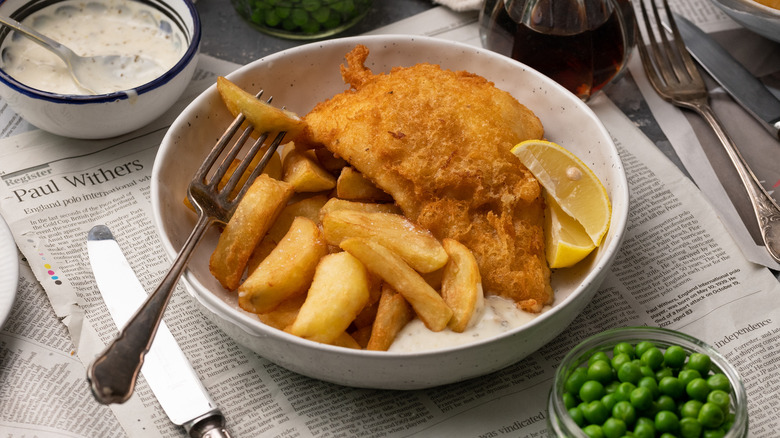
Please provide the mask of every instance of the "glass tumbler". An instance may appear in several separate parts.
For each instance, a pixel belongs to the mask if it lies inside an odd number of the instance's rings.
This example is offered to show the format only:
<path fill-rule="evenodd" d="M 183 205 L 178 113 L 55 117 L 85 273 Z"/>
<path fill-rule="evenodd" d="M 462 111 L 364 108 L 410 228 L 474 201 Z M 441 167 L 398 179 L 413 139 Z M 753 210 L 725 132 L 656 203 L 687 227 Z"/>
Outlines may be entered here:
<path fill-rule="evenodd" d="M 480 15 L 480 37 L 484 47 L 517 60 L 550 77 L 586 102 L 610 83 L 617 79 L 625 68 L 633 43 L 633 10 L 629 0 L 486 0 Z"/>
<path fill-rule="evenodd" d="M 289 39 L 308 40 L 325 38 L 336 34 L 350 27 L 359 21 L 371 8 L 374 0 L 230 0 L 238 14 L 255 28 L 265 33 L 275 36 Z"/>

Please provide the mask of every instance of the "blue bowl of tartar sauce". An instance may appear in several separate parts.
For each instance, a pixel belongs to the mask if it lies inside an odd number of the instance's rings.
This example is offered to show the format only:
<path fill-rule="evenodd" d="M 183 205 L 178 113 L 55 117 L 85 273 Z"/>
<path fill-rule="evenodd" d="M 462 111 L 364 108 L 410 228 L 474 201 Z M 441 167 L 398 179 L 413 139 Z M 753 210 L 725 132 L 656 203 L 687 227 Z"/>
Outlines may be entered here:
<path fill-rule="evenodd" d="M 98 94 L 90 94 L 74 82 L 61 59 L 23 36 L 6 27 L 0 28 L 0 97 L 24 119 L 39 128 L 61 136 L 90 139 L 114 137 L 136 130 L 156 120 L 174 104 L 189 83 L 195 70 L 201 35 L 199 16 L 191 0 L 58 0 L 6 0 L 0 3 L 0 13 L 23 23 L 60 42 L 81 56 L 118 55 L 150 59 L 152 63 L 134 63 L 111 66 L 109 80 L 95 82 L 90 87 Z"/>

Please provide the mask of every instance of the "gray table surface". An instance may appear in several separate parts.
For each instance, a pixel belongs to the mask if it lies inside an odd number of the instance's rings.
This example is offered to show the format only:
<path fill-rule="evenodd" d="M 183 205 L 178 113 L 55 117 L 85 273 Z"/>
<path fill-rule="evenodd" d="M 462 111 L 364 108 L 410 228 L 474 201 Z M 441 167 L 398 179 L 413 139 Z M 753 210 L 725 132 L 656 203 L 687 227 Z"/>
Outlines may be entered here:
<path fill-rule="evenodd" d="M 222 59 L 238 63 L 242 65 L 282 50 L 304 44 L 309 41 L 289 40 L 267 35 L 257 30 L 239 16 L 229 0 L 198 0 L 196 4 L 202 23 L 202 37 L 201 52 Z M 334 37 L 341 37 L 359 35 L 435 7 L 431 0 L 374 0 L 374 6 L 360 22 Z"/>

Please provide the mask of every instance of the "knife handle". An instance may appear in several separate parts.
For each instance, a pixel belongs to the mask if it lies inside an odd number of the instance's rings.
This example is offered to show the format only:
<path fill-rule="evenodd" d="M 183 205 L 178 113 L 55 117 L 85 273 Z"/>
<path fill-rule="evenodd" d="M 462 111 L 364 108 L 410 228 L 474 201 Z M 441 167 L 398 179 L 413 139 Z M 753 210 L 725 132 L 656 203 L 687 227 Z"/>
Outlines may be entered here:
<path fill-rule="evenodd" d="M 168 303 L 193 251 L 212 221 L 207 215 L 200 214 L 197 223 L 173 263 L 170 269 L 154 292 L 149 295 L 147 299 L 130 319 L 115 339 L 91 364 L 87 370 L 87 377 L 96 400 L 102 404 L 123 403 L 131 397 L 146 354 L 150 348 Z"/>
<path fill-rule="evenodd" d="M 185 426 L 191 438 L 231 438 L 231 436 L 226 428 L 224 417 L 219 413 L 218 413 L 196 421 L 191 427 Z"/>

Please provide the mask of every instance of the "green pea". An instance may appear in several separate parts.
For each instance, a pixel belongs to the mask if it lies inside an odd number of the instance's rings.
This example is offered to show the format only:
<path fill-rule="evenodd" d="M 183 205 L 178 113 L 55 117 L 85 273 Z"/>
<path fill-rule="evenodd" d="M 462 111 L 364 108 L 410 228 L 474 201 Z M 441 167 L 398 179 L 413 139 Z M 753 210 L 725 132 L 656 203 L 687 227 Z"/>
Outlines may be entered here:
<path fill-rule="evenodd" d="M 629 382 L 635 384 L 639 381 L 642 376 L 641 370 L 639 366 L 632 362 L 626 362 L 621 365 L 617 372 L 617 376 L 620 382 Z"/>
<path fill-rule="evenodd" d="M 630 402 L 636 409 L 640 411 L 649 409 L 652 407 L 653 399 L 653 395 L 650 389 L 643 387 L 636 387 L 630 394 Z"/>
<path fill-rule="evenodd" d="M 709 356 L 705 354 L 701 353 L 692 353 L 689 357 L 686 366 L 688 368 L 697 370 L 702 376 L 706 376 L 709 373 L 711 364 L 711 360 Z"/>
<path fill-rule="evenodd" d="M 590 402 L 596 400 L 598 400 L 606 394 L 604 387 L 601 383 L 595 380 L 589 380 L 584 383 L 580 389 L 579 394 L 581 400 L 585 402 Z"/>
<path fill-rule="evenodd" d="M 566 381 L 564 385 L 564 389 L 568 392 L 574 394 L 578 394 L 582 386 L 588 379 L 587 374 L 587 370 L 584 368 L 577 368 L 570 374 Z"/>
<path fill-rule="evenodd" d="M 610 362 L 609 356 L 604 352 L 603 351 L 599 351 L 594 353 L 589 357 L 587 364 L 587 366 L 589 366 L 596 362 L 601 360 L 605 361 Z"/>
<path fill-rule="evenodd" d="M 591 424 L 583 428 L 583 432 L 590 438 L 605 438 L 605 436 L 601 426 L 595 424 Z"/>
<path fill-rule="evenodd" d="M 648 341 L 640 341 L 635 347 L 635 353 L 637 357 L 641 357 L 642 354 L 648 349 L 655 346 L 652 342 Z"/>
<path fill-rule="evenodd" d="M 633 405 L 627 401 L 619 401 L 612 407 L 612 417 L 622 420 L 625 424 L 629 425 L 633 425 L 636 420 L 636 410 Z"/>
<path fill-rule="evenodd" d="M 705 429 L 702 434 L 702 438 L 722 438 L 725 436 L 726 432 L 721 430 L 707 430 Z"/>
<path fill-rule="evenodd" d="M 685 392 L 685 388 L 682 383 L 678 378 L 671 376 L 664 376 L 658 383 L 658 388 L 660 393 L 671 397 L 677 399 L 681 397 Z"/>
<path fill-rule="evenodd" d="M 726 415 L 729 411 L 730 401 L 730 395 L 724 391 L 718 389 L 710 392 L 707 396 L 707 403 L 713 403 L 719 406 Z"/>
<path fill-rule="evenodd" d="M 611 394 L 615 392 L 620 384 L 620 382 L 615 380 L 614 380 L 605 385 L 605 389 L 607 394 Z"/>
<path fill-rule="evenodd" d="M 635 437 L 642 438 L 649 437 L 654 438 L 656 433 L 655 427 L 654 420 L 647 417 L 639 417 L 634 428 Z"/>
<path fill-rule="evenodd" d="M 730 390 L 730 382 L 728 378 L 725 374 L 721 373 L 717 373 L 708 377 L 707 380 L 708 385 L 714 390 L 721 390 L 728 393 Z"/>
<path fill-rule="evenodd" d="M 567 410 L 572 408 L 576 406 L 577 405 L 577 401 L 575 397 L 572 393 L 566 392 L 565 391 L 562 395 L 562 399 L 565 407 Z"/>
<path fill-rule="evenodd" d="M 598 381 L 603 384 L 607 383 L 612 380 L 613 376 L 613 370 L 611 366 L 607 361 L 602 361 L 600 360 L 595 362 L 588 366 L 587 374 L 589 379 Z"/>
<path fill-rule="evenodd" d="M 725 415 L 720 407 L 716 404 L 707 402 L 703 404 L 697 418 L 700 423 L 707 429 L 714 429 L 719 427 L 725 420 Z"/>
<path fill-rule="evenodd" d="M 707 381 L 702 378 L 695 378 L 686 385 L 685 390 L 689 397 L 693 399 L 698 400 L 703 402 L 707 400 L 707 396 L 710 392 L 710 388 L 707 383 Z"/>
<path fill-rule="evenodd" d="M 664 353 L 664 364 L 671 368 L 678 369 L 682 368 L 685 363 L 687 356 L 685 351 L 681 346 L 673 345 L 668 347 Z"/>
<path fill-rule="evenodd" d="M 654 371 L 649 367 L 645 365 L 641 365 L 643 366 L 640 366 L 640 370 L 641 374 L 645 377 L 650 377 L 656 380 L 656 376 Z"/>
<path fill-rule="evenodd" d="M 611 411 L 618 400 L 615 398 L 614 394 L 605 394 L 601 399 L 601 401 L 609 411 Z"/>
<path fill-rule="evenodd" d="M 567 410 L 569 414 L 569 415 L 572 419 L 579 427 L 583 427 L 586 424 L 584 415 L 583 415 L 582 411 L 579 407 L 575 407 Z"/>
<path fill-rule="evenodd" d="M 673 398 L 667 395 L 662 395 L 656 399 L 654 403 L 654 407 L 655 411 L 660 411 L 664 410 L 673 411 L 677 411 L 677 405 Z"/>
<path fill-rule="evenodd" d="M 611 364 L 614 370 L 619 370 L 621 366 L 625 363 L 629 363 L 632 361 L 631 357 L 624 353 L 622 353 L 612 357 Z"/>
<path fill-rule="evenodd" d="M 680 413 L 682 417 L 697 418 L 701 409 L 703 402 L 696 400 L 687 400 L 680 408 Z"/>
<path fill-rule="evenodd" d="M 655 372 L 656 381 L 657 379 L 660 383 L 660 379 L 661 380 L 665 377 L 672 377 L 676 375 L 673 369 L 665 366 Z"/>
<path fill-rule="evenodd" d="M 642 363 L 648 366 L 653 370 L 661 369 L 660 368 L 664 361 L 664 355 L 659 349 L 655 347 L 651 347 L 644 352 L 641 357 Z"/>
<path fill-rule="evenodd" d="M 620 401 L 629 401 L 631 392 L 637 387 L 629 382 L 621 382 L 618 386 L 614 394 L 616 399 Z"/>
<path fill-rule="evenodd" d="M 678 438 L 677 436 L 671 433 L 663 433 L 658 437 L 661 438 Z"/>
<path fill-rule="evenodd" d="M 657 381 L 652 377 L 642 377 L 637 384 L 637 387 L 644 387 L 650 390 L 652 394 L 653 398 L 657 398 L 660 394 Z"/>
<path fill-rule="evenodd" d="M 693 369 L 685 369 L 680 371 L 677 377 L 685 386 L 691 381 L 697 378 L 702 378 L 701 374 L 697 371 Z"/>
<path fill-rule="evenodd" d="M 685 417 L 679 420 L 679 430 L 680 438 L 700 438 L 703 428 L 701 424 L 696 418 Z"/>
<path fill-rule="evenodd" d="M 579 409 L 581 409 L 586 421 L 591 424 L 603 424 L 609 416 L 610 412 L 603 403 L 599 400 L 595 400 L 585 404 Z"/>
<path fill-rule="evenodd" d="M 676 432 L 679 428 L 679 419 L 675 413 L 670 411 L 661 411 L 656 414 L 655 419 L 655 425 L 656 431 L 664 433 L 671 433 Z"/>
<path fill-rule="evenodd" d="M 635 349 L 630 343 L 626 342 L 621 342 L 616 344 L 613 348 L 613 355 L 626 354 L 631 358 L 635 358 Z"/>
<path fill-rule="evenodd" d="M 627 428 L 626 423 L 619 419 L 615 418 L 609 418 L 603 423 L 602 428 L 603 432 L 606 438 L 620 438 L 627 432 Z"/>

